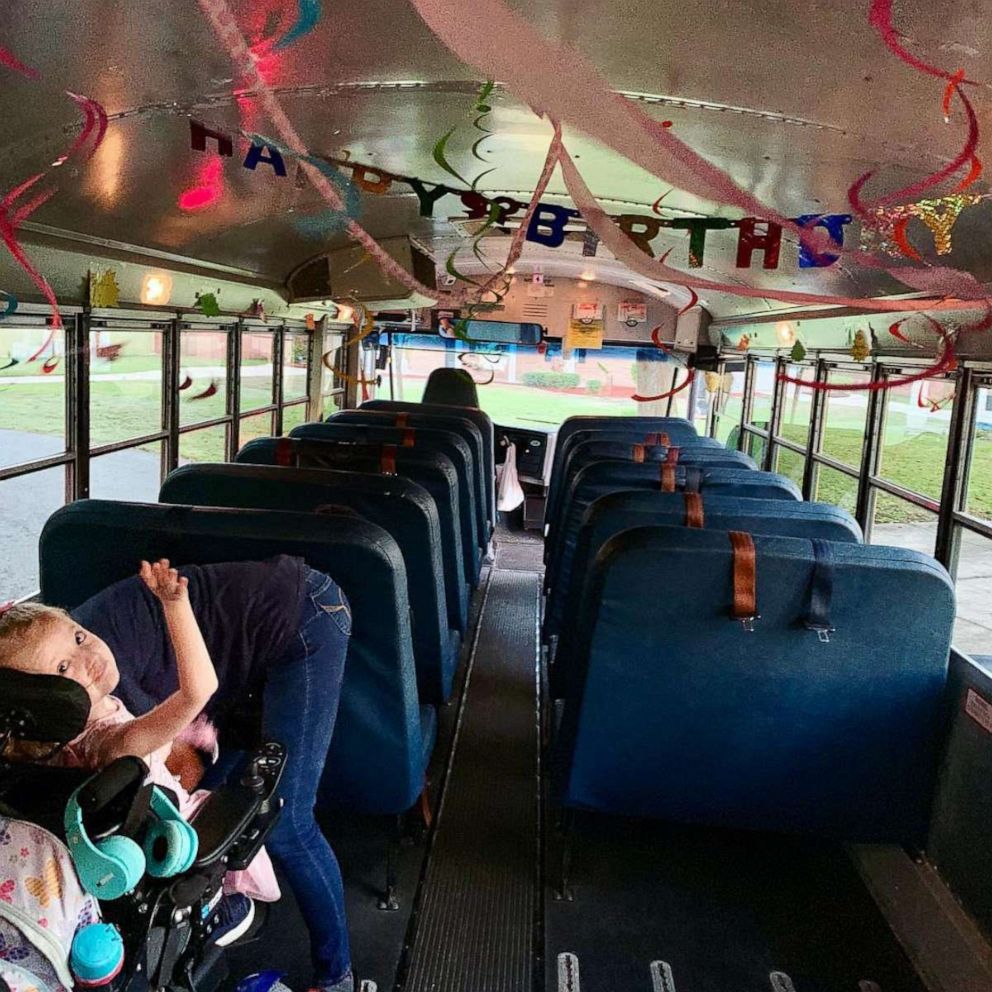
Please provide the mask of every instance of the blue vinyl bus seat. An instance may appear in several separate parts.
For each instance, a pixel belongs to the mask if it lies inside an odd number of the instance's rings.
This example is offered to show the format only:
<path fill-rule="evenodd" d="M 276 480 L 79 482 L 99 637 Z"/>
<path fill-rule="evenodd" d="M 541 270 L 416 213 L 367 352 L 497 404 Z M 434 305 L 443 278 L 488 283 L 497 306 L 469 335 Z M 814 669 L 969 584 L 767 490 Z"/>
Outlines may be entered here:
<path fill-rule="evenodd" d="M 259 438 L 249 442 L 234 456 L 237 463 L 316 469 L 342 470 L 383 475 L 397 474 L 422 486 L 434 498 L 442 530 L 442 549 L 446 595 L 458 608 L 460 623 L 459 630 L 463 636 L 467 628 L 470 591 L 467 566 L 461 543 L 461 527 L 457 490 L 457 474 L 449 458 L 439 453 L 387 447 L 338 445 L 331 442 L 282 438 Z"/>
<path fill-rule="evenodd" d="M 408 463 L 406 459 L 398 459 L 396 454 L 428 456 L 436 454 L 446 459 L 454 471 L 456 480 L 453 489 L 457 507 L 466 580 L 472 587 L 477 586 L 481 570 L 481 556 L 476 537 L 475 507 L 467 465 L 462 461 L 461 465 L 455 463 L 455 451 L 450 455 L 433 446 L 402 445 L 387 439 L 375 439 L 360 434 L 361 428 L 338 427 L 321 422 L 299 426 L 290 433 L 289 440 L 328 445 L 361 456 L 370 452 L 377 454 L 387 449 L 400 474 L 406 474 L 398 465 Z"/>
<path fill-rule="evenodd" d="M 400 411 L 374 410 L 366 406 L 359 409 L 341 410 L 326 417 L 327 422 L 399 427 L 432 428 L 456 432 L 469 445 L 477 478 L 477 491 L 482 493 L 481 504 L 485 514 L 487 527 L 485 539 L 487 545 L 496 522 L 493 508 L 494 466 L 487 462 L 482 433 L 477 425 L 454 410 L 448 416 L 432 413 L 412 413 Z"/>
<path fill-rule="evenodd" d="M 620 490 L 637 489 L 660 492 L 659 465 L 655 463 L 630 463 L 611 461 L 597 461 L 586 466 L 572 479 L 570 495 L 564 504 L 545 577 L 545 592 L 554 587 L 562 561 L 568 567 L 585 510 L 596 497 Z M 801 501 L 801 493 L 792 481 L 783 476 L 750 469 L 681 465 L 676 467 L 676 487 L 682 489 L 691 475 L 693 484 L 698 483 L 700 491 L 717 495 L 741 495 L 750 498 L 784 499 Z"/>
<path fill-rule="evenodd" d="M 364 402 L 358 410 L 365 411 L 400 413 L 409 413 L 435 417 L 454 422 L 456 418 L 469 421 L 479 430 L 482 438 L 486 481 L 491 518 L 494 527 L 496 516 L 495 483 L 495 444 L 493 423 L 489 416 L 479 409 L 403 401 L 376 399 Z"/>
<path fill-rule="evenodd" d="M 723 466 L 756 469 L 757 465 L 751 457 L 740 452 L 732 451 L 710 441 L 693 440 L 677 446 L 647 445 L 625 441 L 611 441 L 594 438 L 573 443 L 571 451 L 561 464 L 556 486 L 549 493 L 546 514 L 548 522 L 546 534 L 553 534 L 571 481 L 582 467 L 598 460 L 653 462 L 673 460 L 680 464 Z"/>
<path fill-rule="evenodd" d="M 335 420 L 301 425 L 290 431 L 289 436 L 293 438 L 309 439 L 346 440 L 377 444 L 393 444 L 439 451 L 451 458 L 459 477 L 460 509 L 466 520 L 475 523 L 468 546 L 484 550 L 488 544 L 487 521 L 484 507 L 485 492 L 474 465 L 471 447 L 458 433 L 438 428 L 400 428 L 383 425 L 369 425 Z M 481 551 L 475 555 L 477 566 L 481 563 Z"/>
<path fill-rule="evenodd" d="M 435 503 L 426 490 L 405 478 L 356 473 L 224 463 L 220 464 L 190 464 L 172 471 L 163 483 L 159 498 L 161 503 L 265 509 L 298 512 L 326 512 L 327 508 L 346 507 L 390 533 L 403 553 L 408 582 L 408 597 L 413 615 L 412 632 L 420 701 L 439 704 L 449 699 L 459 654 L 460 638 L 457 629 L 457 608 L 450 626 L 444 587 L 440 524 Z"/>
<path fill-rule="evenodd" d="M 948 656 L 955 609 L 952 581 L 935 559 L 899 548 L 820 542 L 831 562 L 809 540 L 754 535 L 757 619 L 751 632 L 733 616 L 734 556 L 729 533 L 675 526 L 629 529 L 608 541 L 595 560 L 578 620 L 577 693 L 564 701 L 556 744 L 556 795 L 566 806 L 728 827 L 814 834 L 849 841 L 920 845 L 926 836 L 943 724 Z M 807 626 L 814 604 L 813 589 L 832 630 L 826 642 Z"/>
<path fill-rule="evenodd" d="M 724 531 L 739 530 L 760 534 L 820 539 L 845 543 L 863 543 L 861 527 L 847 511 L 829 504 L 720 495 L 717 486 L 705 493 L 694 494 L 641 491 L 621 491 L 599 497 L 587 507 L 578 530 L 570 562 L 558 574 L 545 606 L 544 640 L 559 636 L 554 668 L 557 696 L 562 674 L 567 672 L 571 649 L 569 636 L 582 599 L 582 590 L 593 561 L 604 544 L 616 534 L 628 529 L 649 525 L 672 526 L 700 526 Z M 688 501 L 698 499 L 695 507 Z"/>
<path fill-rule="evenodd" d="M 672 443 L 684 443 L 699 437 L 695 426 L 686 418 L 647 416 L 611 416 L 581 415 L 566 418 L 558 428 L 552 470 L 552 478 L 558 472 L 561 461 L 567 456 L 576 435 L 583 434 L 583 439 L 593 436 L 593 432 L 606 431 L 624 432 L 623 437 L 635 441 L 645 440 L 646 435 L 667 433 Z"/>
<path fill-rule="evenodd" d="M 167 557 L 176 565 L 261 560 L 280 554 L 296 555 L 337 581 L 351 603 L 353 622 L 339 710 L 319 796 L 320 805 L 374 814 L 398 814 L 411 807 L 423 789 L 426 764 L 437 731 L 434 708 L 418 704 L 403 555 L 392 537 L 380 527 L 354 518 L 262 510 L 218 509 L 84 499 L 61 508 L 47 520 L 40 539 L 41 591 L 44 602 L 72 609 L 116 581 L 136 574 L 141 560 Z M 147 693 L 162 699 L 171 686 L 143 684 Z"/>
<path fill-rule="evenodd" d="M 666 441 L 675 446 L 686 445 L 691 443 L 711 447 L 725 448 L 720 442 L 713 438 L 697 435 L 694 427 L 681 418 L 654 418 L 660 421 L 671 420 L 667 428 L 647 431 L 640 427 L 624 427 L 623 422 L 626 418 L 615 418 L 607 428 L 583 428 L 570 432 L 563 442 L 556 438 L 551 479 L 548 495 L 548 506 L 555 494 L 563 469 L 576 445 L 586 441 L 615 441 L 620 442 L 664 445 Z M 645 418 L 630 418 L 638 421 Z"/>

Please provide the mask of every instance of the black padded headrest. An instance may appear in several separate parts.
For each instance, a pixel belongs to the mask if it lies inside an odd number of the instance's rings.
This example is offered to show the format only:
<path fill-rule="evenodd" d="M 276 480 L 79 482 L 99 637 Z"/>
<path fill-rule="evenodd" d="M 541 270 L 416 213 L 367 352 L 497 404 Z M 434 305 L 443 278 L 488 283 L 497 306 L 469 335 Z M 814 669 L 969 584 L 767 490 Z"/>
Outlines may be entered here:
<path fill-rule="evenodd" d="M 90 702 L 86 689 L 71 679 L 57 675 L 30 674 L 10 669 L 0 669 L 0 736 L 9 735 L 15 739 L 43 742 L 66 743 L 78 736 L 85 727 L 90 711 Z"/>
<path fill-rule="evenodd" d="M 431 372 L 426 382 L 422 398 L 422 403 L 459 407 L 479 407 L 478 395 L 476 385 L 470 374 L 465 369 L 445 368 L 437 368 Z"/>

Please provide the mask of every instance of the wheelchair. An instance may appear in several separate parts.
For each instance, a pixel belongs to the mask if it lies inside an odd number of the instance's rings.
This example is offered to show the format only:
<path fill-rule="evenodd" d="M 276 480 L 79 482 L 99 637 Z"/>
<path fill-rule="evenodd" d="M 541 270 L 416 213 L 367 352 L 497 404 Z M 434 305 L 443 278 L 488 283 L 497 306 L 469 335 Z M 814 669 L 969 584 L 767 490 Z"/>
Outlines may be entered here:
<path fill-rule="evenodd" d="M 70 962 L 56 959 L 68 949 L 56 945 L 49 920 L 69 886 L 60 881 L 58 854 L 68 852 L 73 891 L 86 891 L 105 927 L 98 936 L 110 934 L 123 950 L 119 973 L 97 983 L 74 974 L 76 988 L 101 984 L 118 992 L 210 992 L 228 977 L 222 950 L 211 941 L 226 872 L 245 869 L 262 847 L 280 813 L 282 801 L 275 796 L 286 757 L 281 744 L 264 742 L 247 759 L 239 773 L 213 792 L 187 824 L 177 812 L 166 790 L 146 784 L 147 766 L 138 758 L 122 757 L 95 774 L 87 771 L 11 761 L 3 757 L 12 741 L 42 742 L 54 754 L 83 730 L 91 707 L 84 688 L 64 677 L 0 670 L 0 825 L 4 824 L 0 845 L 26 856 L 31 846 L 10 845 L 11 835 L 26 831 L 47 849 L 43 869 L 22 885 L 48 907 L 33 940 L 52 965 L 55 990 L 65 986 Z M 13 925 L 24 940 L 23 958 L 31 953 L 30 921 L 8 894 L 0 893 L 0 920 L 8 934 Z M 0 953 L 0 964 L 16 969 L 15 955 Z M 12 985 L 0 973 L 0 992 Z"/>

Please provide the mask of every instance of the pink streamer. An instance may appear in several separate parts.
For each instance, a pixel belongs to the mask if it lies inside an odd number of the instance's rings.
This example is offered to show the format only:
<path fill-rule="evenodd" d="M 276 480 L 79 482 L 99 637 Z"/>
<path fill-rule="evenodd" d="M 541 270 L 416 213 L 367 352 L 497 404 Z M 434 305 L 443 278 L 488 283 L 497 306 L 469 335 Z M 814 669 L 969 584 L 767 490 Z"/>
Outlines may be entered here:
<path fill-rule="evenodd" d="M 38 71 L 33 68 L 26 65 L 18 59 L 6 48 L 0 47 L 0 64 L 31 79 L 40 79 Z"/>
<path fill-rule="evenodd" d="M 199 5 L 237 68 L 245 78 L 246 87 L 255 90 L 285 145 L 297 156 L 308 178 L 331 209 L 340 212 L 348 212 L 340 194 L 319 170 L 308 161 L 306 148 L 271 88 L 262 76 L 228 5 L 225 0 L 198 0 Z M 443 294 L 419 282 L 385 251 L 357 221 L 349 218 L 345 229 L 352 239 L 361 245 L 384 273 L 412 291 L 433 298 L 442 297 L 447 304 L 466 302 L 481 293 L 478 288 Z M 529 222 L 550 179 L 560 146 L 560 130 L 556 125 L 555 134 L 545 162 L 545 168 L 513 242 L 507 262 L 483 287 L 483 291 L 500 279 L 521 253 Z"/>
<path fill-rule="evenodd" d="M 982 298 L 985 292 L 972 275 L 945 267 L 924 268 L 894 267 L 857 249 L 838 249 L 824 230 L 800 226 L 768 207 L 735 183 L 727 174 L 687 147 L 666 127 L 611 90 L 602 74 L 577 49 L 548 42 L 501 0 L 476 0 L 470 5 L 457 0 L 409 0 L 429 28 L 458 58 L 478 69 L 487 78 L 505 80 L 518 97 L 555 120 L 571 123 L 609 148 L 617 151 L 661 180 L 706 199 L 730 204 L 750 214 L 775 222 L 794 234 L 816 254 L 841 254 L 869 267 L 881 269 L 911 288 L 934 295 L 971 299 Z M 741 294 L 778 299 L 787 298 L 767 290 Z M 488 30 L 479 32 L 478 24 L 485 23 Z M 742 287 L 723 290 L 738 292 Z M 818 297 L 820 303 L 832 298 Z"/>
<path fill-rule="evenodd" d="M 886 46 L 904 63 L 923 73 L 947 80 L 956 80 L 956 76 L 939 67 L 921 60 L 908 51 L 902 44 L 903 35 L 896 30 L 892 23 L 892 0 L 872 0 L 869 16 L 869 24 L 876 29 Z M 977 86 L 975 81 L 962 79 L 961 82 Z"/>
<path fill-rule="evenodd" d="M 810 389 L 819 391 L 872 392 L 891 389 L 932 378 L 955 368 L 957 364 L 952 340 L 939 322 L 927 314 L 923 314 L 932 329 L 942 340 L 943 344 L 942 352 L 936 363 L 918 373 L 893 379 L 886 379 L 865 383 L 835 383 L 811 381 L 781 373 L 775 377 L 779 381 L 804 386 Z"/>
<path fill-rule="evenodd" d="M 955 85 L 955 90 L 964 106 L 968 122 L 968 132 L 965 144 L 957 156 L 945 167 L 910 185 L 887 194 L 868 204 L 863 203 L 860 198 L 860 193 L 867 182 L 874 174 L 873 170 L 865 173 L 852 184 L 848 192 L 849 203 L 856 214 L 864 220 L 871 222 L 871 212 L 881 206 L 890 206 L 903 201 L 919 198 L 923 193 L 951 177 L 967 164 L 972 164 L 972 174 L 975 170 L 972 162 L 975 158 L 979 137 L 978 121 L 972 104 L 960 88 Z"/>

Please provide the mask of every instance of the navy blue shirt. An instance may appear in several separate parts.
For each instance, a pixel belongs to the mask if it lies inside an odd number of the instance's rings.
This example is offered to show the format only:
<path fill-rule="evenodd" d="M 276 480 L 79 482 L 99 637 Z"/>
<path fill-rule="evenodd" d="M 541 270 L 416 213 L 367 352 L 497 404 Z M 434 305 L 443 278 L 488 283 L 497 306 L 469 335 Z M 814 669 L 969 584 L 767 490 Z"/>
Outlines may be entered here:
<path fill-rule="evenodd" d="M 205 709 L 206 714 L 220 728 L 261 688 L 267 667 L 280 659 L 291 643 L 299 625 L 308 566 L 299 558 L 280 556 L 270 560 L 181 567 L 178 572 L 189 579 L 189 597 L 218 677 L 219 687 Z M 135 716 L 146 713 L 178 688 L 175 658 L 159 602 L 138 576 L 116 582 L 71 612 L 76 621 L 106 641 L 117 661 L 121 679 L 115 693 Z"/>

